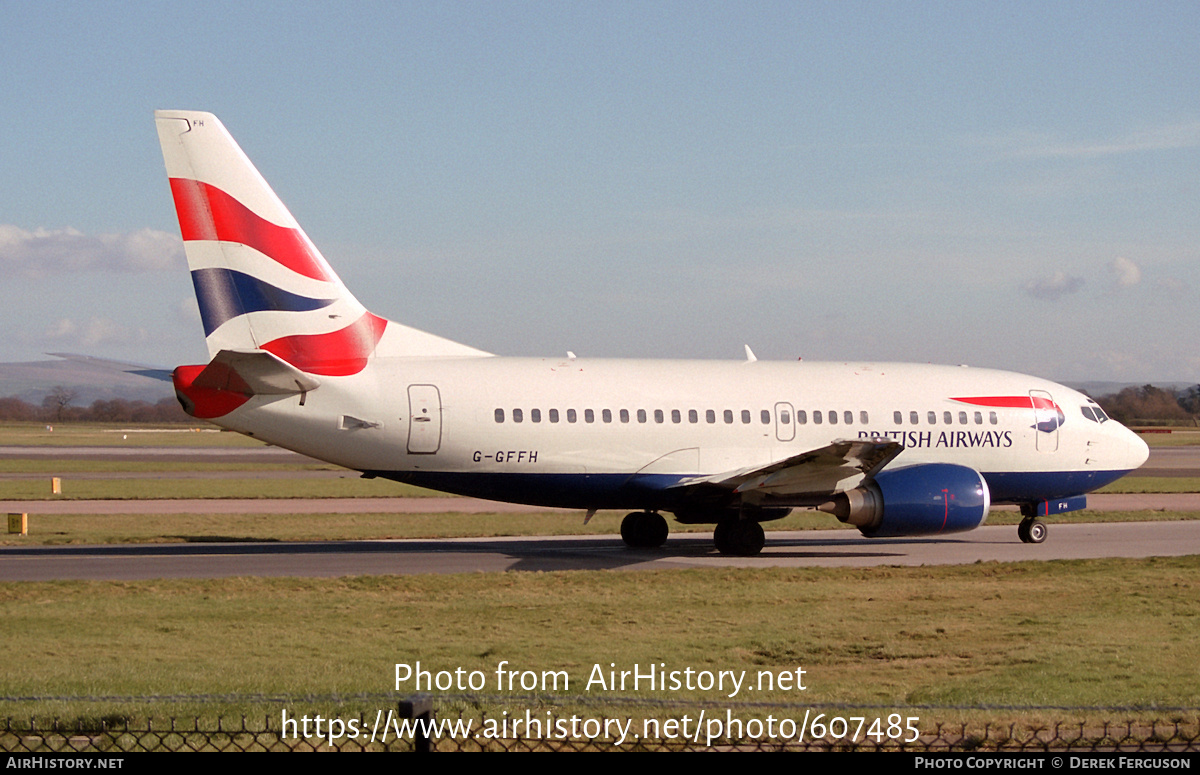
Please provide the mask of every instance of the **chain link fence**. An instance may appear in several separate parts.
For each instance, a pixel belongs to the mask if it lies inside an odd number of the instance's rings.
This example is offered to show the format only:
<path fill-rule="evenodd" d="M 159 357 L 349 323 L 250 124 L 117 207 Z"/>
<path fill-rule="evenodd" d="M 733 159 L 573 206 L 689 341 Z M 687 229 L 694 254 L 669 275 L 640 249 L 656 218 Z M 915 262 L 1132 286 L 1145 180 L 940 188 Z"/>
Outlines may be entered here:
<path fill-rule="evenodd" d="M 191 715 L 137 716 L 117 712 L 72 718 L 5 718 L 0 729 L 0 751 L 12 753 L 119 753 L 145 751 L 556 751 L 659 750 L 972 752 L 1102 752 L 1179 753 L 1200 751 L 1200 708 L 1114 708 L 1026 706 L 1016 707 L 795 705 L 752 703 L 715 707 L 710 703 L 611 698 L 602 704 L 585 698 L 442 696 L 405 699 L 360 696 L 353 712 L 344 697 L 254 698 L 256 707 L 268 702 L 279 710 L 261 715 Z M 0 698 L 4 700 L 81 700 L 147 704 L 155 702 L 230 703 L 230 697 L 150 698 Z M 940 715 L 979 719 L 951 723 L 926 720 Z"/>

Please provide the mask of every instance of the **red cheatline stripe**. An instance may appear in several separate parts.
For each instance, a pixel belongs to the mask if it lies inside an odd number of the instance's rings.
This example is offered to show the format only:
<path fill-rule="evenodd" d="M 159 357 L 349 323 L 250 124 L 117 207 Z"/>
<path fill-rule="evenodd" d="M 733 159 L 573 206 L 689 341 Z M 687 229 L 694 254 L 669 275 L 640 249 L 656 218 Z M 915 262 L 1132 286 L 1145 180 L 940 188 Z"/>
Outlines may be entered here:
<path fill-rule="evenodd" d="M 240 243 L 255 249 L 297 273 L 316 280 L 333 281 L 322 260 L 310 249 L 310 245 L 300 230 L 276 225 L 262 218 L 225 192 L 209 184 L 189 179 L 171 178 L 170 183 L 180 225 L 183 241 L 216 240 Z"/>
<path fill-rule="evenodd" d="M 1002 408 L 1032 408 L 1033 404 L 1030 396 L 994 396 L 992 397 L 955 397 L 950 399 L 956 401 L 975 405 Z"/>
<path fill-rule="evenodd" d="M 264 344 L 261 349 L 269 351 L 306 373 L 330 376 L 345 376 L 358 373 L 365 367 L 368 357 L 373 351 L 384 331 L 388 321 L 368 312 L 353 324 L 337 331 L 322 334 L 285 336 Z"/>

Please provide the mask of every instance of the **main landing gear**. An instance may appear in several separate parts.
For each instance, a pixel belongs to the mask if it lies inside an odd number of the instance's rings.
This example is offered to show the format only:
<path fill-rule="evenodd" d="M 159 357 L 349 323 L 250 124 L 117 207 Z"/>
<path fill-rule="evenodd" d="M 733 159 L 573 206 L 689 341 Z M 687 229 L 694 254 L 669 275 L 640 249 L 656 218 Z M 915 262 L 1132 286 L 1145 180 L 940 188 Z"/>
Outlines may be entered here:
<path fill-rule="evenodd" d="M 1041 520 L 1030 517 L 1025 517 L 1018 526 L 1018 535 L 1022 542 L 1038 544 L 1045 541 L 1048 533 L 1047 526 Z"/>
<path fill-rule="evenodd" d="M 754 556 L 760 553 L 765 543 L 765 536 L 762 526 L 755 520 L 731 518 L 718 522 L 714 531 L 714 542 L 717 549 L 721 554 L 739 556 Z"/>
<path fill-rule="evenodd" d="M 669 530 L 666 520 L 656 512 L 643 511 L 629 513 L 623 519 L 620 530 L 622 539 L 626 545 L 632 548 L 658 548 L 664 544 L 668 536 Z"/>

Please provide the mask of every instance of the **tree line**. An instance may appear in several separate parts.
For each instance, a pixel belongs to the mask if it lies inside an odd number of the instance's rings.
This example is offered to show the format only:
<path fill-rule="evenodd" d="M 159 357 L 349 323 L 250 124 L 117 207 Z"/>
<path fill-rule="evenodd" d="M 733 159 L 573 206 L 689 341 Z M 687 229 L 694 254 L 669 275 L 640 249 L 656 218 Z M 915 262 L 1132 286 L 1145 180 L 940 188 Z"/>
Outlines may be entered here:
<path fill-rule="evenodd" d="M 182 409 L 174 398 L 164 398 L 154 403 L 117 398 L 108 400 L 98 399 L 89 406 L 73 406 L 77 396 L 76 391 L 60 386 L 51 390 L 39 405 L 30 403 L 15 397 L 0 398 L 0 421 L 30 421 L 54 423 L 71 422 L 175 423 L 195 422 Z"/>
<path fill-rule="evenodd" d="M 1142 425 L 1159 423 L 1200 425 L 1200 384 L 1178 391 L 1159 388 L 1148 384 L 1143 386 L 1126 388 L 1117 393 L 1095 399 L 1110 417 L 1126 425 Z"/>

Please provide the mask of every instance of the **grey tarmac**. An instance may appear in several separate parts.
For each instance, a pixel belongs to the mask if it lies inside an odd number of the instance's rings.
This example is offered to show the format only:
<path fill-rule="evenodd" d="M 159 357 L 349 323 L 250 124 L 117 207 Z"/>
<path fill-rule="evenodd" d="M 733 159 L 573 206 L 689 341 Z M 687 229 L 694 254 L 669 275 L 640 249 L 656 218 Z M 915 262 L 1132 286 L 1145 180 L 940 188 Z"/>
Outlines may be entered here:
<path fill-rule="evenodd" d="M 708 534 L 679 534 L 658 550 L 632 550 L 614 536 L 506 538 L 290 543 L 177 544 L 10 547 L 0 548 L 0 581 L 93 580 L 131 580 L 165 578 L 276 577 L 328 577 L 387 574 L 403 575 L 517 571 L 674 569 L 732 567 L 834 567 L 960 565 L 978 563 L 1118 557 L 1179 556 L 1200 553 L 1200 521 L 1054 525 L 1045 544 L 1021 544 L 1013 526 L 983 527 L 969 533 L 943 538 L 867 539 L 850 530 L 770 531 L 764 553 L 751 559 L 718 555 Z"/>

